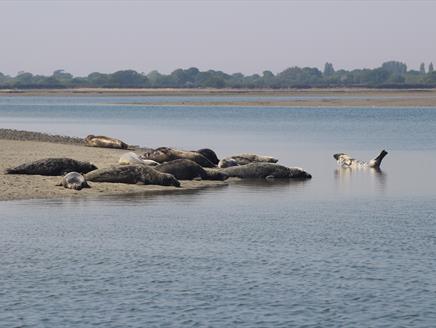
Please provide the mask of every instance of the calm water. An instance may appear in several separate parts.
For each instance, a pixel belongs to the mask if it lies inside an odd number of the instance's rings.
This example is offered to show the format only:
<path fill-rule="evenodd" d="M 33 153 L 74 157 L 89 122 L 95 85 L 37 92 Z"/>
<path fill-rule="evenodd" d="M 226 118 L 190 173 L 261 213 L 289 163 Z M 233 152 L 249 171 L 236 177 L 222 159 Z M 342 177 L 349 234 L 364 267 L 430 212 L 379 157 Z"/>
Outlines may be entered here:
<path fill-rule="evenodd" d="M 34 130 L 72 135 L 107 134 L 124 139 L 130 143 L 153 147 L 167 145 L 190 149 L 209 146 L 222 156 L 248 151 L 277 156 L 283 164 L 302 166 L 315 177 L 309 182 L 247 182 L 187 194 L 70 200 L 0 202 L 0 327 L 58 327 L 62 326 L 141 327 L 165 326 L 312 327 L 432 327 L 436 321 L 436 109 L 333 109 L 144 107 L 106 104 L 148 101 L 137 97 L 108 98 L 88 97 L 0 97 L 0 127 Z M 383 148 L 389 151 L 381 172 L 338 170 L 331 154 L 344 151 L 362 159 L 371 159 Z"/>

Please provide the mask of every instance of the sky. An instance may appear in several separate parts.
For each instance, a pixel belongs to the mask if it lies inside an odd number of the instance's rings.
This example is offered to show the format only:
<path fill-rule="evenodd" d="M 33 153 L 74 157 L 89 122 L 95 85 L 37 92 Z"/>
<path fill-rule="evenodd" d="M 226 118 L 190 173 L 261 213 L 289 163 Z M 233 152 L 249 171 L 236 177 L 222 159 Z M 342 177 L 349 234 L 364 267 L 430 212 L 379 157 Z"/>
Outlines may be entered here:
<path fill-rule="evenodd" d="M 47 75 L 60 68 L 77 76 L 85 76 L 92 72 L 112 72 L 123 69 L 131 69 L 147 73 L 155 69 L 166 74 L 178 68 L 197 67 L 201 70 L 215 69 L 231 73 L 241 72 L 245 74 L 260 73 L 266 69 L 276 73 L 292 66 L 323 68 L 325 62 L 332 62 L 336 69 L 373 68 L 388 60 L 398 60 L 404 62 L 412 69 L 418 69 L 420 63 L 436 62 L 436 1 L 351 1 L 259 1 L 181 1 L 40 1 L 0 0 L 0 72 L 11 75 L 21 71 Z"/>

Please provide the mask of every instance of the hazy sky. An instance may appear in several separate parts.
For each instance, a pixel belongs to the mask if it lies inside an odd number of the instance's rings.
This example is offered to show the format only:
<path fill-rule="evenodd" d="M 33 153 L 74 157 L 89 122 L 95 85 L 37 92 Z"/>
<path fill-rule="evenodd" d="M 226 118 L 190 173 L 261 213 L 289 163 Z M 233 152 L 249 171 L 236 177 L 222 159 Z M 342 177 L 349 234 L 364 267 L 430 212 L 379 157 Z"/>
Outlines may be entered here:
<path fill-rule="evenodd" d="M 0 1 L 0 72 L 14 75 L 19 71 L 27 71 L 40 74 L 48 74 L 57 69 L 63 69 L 75 75 L 86 75 L 92 71 L 107 72 L 131 68 L 145 73 L 155 69 L 167 73 L 177 68 L 197 67 L 202 70 L 207 69 L 223 70 L 227 72 L 258 73 L 268 69 L 276 73 L 290 66 L 313 66 L 322 68 L 326 61 L 332 62 L 335 68 L 377 67 L 385 60 L 395 59 L 406 62 L 410 68 L 417 68 L 421 62 L 436 62 L 436 1 L 206 1 Z"/>

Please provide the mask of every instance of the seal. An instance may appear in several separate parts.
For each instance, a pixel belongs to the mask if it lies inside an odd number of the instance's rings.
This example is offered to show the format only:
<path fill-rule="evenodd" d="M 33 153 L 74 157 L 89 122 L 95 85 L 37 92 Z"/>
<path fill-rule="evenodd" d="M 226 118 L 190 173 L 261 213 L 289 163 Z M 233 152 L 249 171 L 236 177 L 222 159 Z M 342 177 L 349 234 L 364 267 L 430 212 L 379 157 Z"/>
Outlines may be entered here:
<path fill-rule="evenodd" d="M 132 152 L 129 152 L 122 155 L 121 156 L 118 163 L 121 165 L 144 165 L 155 166 L 159 164 L 158 162 L 152 160 L 144 159 L 140 158 L 136 153 Z"/>
<path fill-rule="evenodd" d="M 269 163 L 255 162 L 244 165 L 231 167 L 218 170 L 224 173 L 230 177 L 235 177 L 243 179 L 299 179 L 303 180 L 312 178 L 312 176 L 301 168 L 293 167 L 287 167 L 273 163 Z"/>
<path fill-rule="evenodd" d="M 86 146 L 93 147 L 111 148 L 120 149 L 128 149 L 128 145 L 122 141 L 121 140 L 105 136 L 102 136 L 88 135 L 84 140 Z"/>
<path fill-rule="evenodd" d="M 123 183 L 130 184 L 140 184 L 153 185 L 172 186 L 179 187 L 180 183 L 173 175 L 160 172 L 149 166 L 143 165 L 125 165 L 121 166 L 113 166 L 95 170 L 85 175 L 85 179 L 88 181 L 97 182 Z"/>
<path fill-rule="evenodd" d="M 49 158 L 38 160 L 33 162 L 25 163 L 16 167 L 7 169 L 5 174 L 26 174 L 33 175 L 56 176 L 60 176 L 70 172 L 88 173 L 89 172 L 97 169 L 97 167 L 91 163 L 72 159 L 68 158 Z"/>
<path fill-rule="evenodd" d="M 203 167 L 212 168 L 216 166 L 205 157 L 201 154 L 197 152 L 189 151 L 178 150 L 166 147 L 161 147 L 156 149 L 145 152 L 142 158 L 146 159 L 150 159 L 155 161 L 161 163 L 172 161 L 178 159 L 188 159 L 193 161 Z"/>
<path fill-rule="evenodd" d="M 368 162 L 357 160 L 344 153 L 338 153 L 333 155 L 333 156 L 336 160 L 338 164 L 339 165 L 343 167 L 358 168 L 363 168 L 367 167 L 372 168 L 379 169 L 383 159 L 389 153 L 385 150 L 382 150 L 378 156 Z"/>
<path fill-rule="evenodd" d="M 209 161 L 215 165 L 218 165 L 219 161 L 219 160 L 215 152 L 211 149 L 207 148 L 203 148 L 196 151 L 198 153 L 199 153 L 209 160 Z"/>
<path fill-rule="evenodd" d="M 156 170 L 164 173 L 168 173 L 174 175 L 177 179 L 184 180 L 192 180 L 196 179 L 209 180 L 225 180 L 229 177 L 227 175 L 221 172 L 214 170 L 207 170 L 202 167 L 198 164 L 188 159 L 178 159 L 172 161 L 161 164 L 155 167 Z"/>
<path fill-rule="evenodd" d="M 63 177 L 63 179 L 56 185 L 58 186 L 62 186 L 65 188 L 69 189 L 80 190 L 83 188 L 90 188 L 89 184 L 88 184 L 83 175 L 77 172 L 71 172 L 67 174 Z"/>
<path fill-rule="evenodd" d="M 242 154 L 228 157 L 223 159 L 218 163 L 218 167 L 224 168 L 227 167 L 236 166 L 235 163 L 238 165 L 244 165 L 255 162 L 276 163 L 279 161 L 275 158 L 270 156 L 265 156 L 253 154 L 245 153 Z"/>

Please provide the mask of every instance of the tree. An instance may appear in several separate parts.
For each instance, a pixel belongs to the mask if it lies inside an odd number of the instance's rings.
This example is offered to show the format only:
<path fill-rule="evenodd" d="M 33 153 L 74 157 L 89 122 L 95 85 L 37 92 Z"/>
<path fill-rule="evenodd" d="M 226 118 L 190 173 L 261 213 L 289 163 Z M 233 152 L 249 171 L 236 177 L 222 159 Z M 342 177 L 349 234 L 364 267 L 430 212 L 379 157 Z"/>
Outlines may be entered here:
<path fill-rule="evenodd" d="M 421 74 L 425 74 L 425 64 L 423 63 L 420 64 L 420 69 L 419 70 Z"/>
<path fill-rule="evenodd" d="M 326 62 L 324 66 L 324 68 L 323 75 L 327 77 L 329 77 L 333 75 L 335 71 L 332 64 L 327 62 Z"/>
<path fill-rule="evenodd" d="M 407 65 L 403 63 L 396 61 L 389 61 L 384 63 L 383 63 L 381 68 L 388 72 L 392 74 L 399 75 L 404 75 L 407 71 Z"/>
<path fill-rule="evenodd" d="M 428 73 L 430 73 L 434 71 L 433 65 L 432 62 L 429 64 L 428 71 Z"/>

